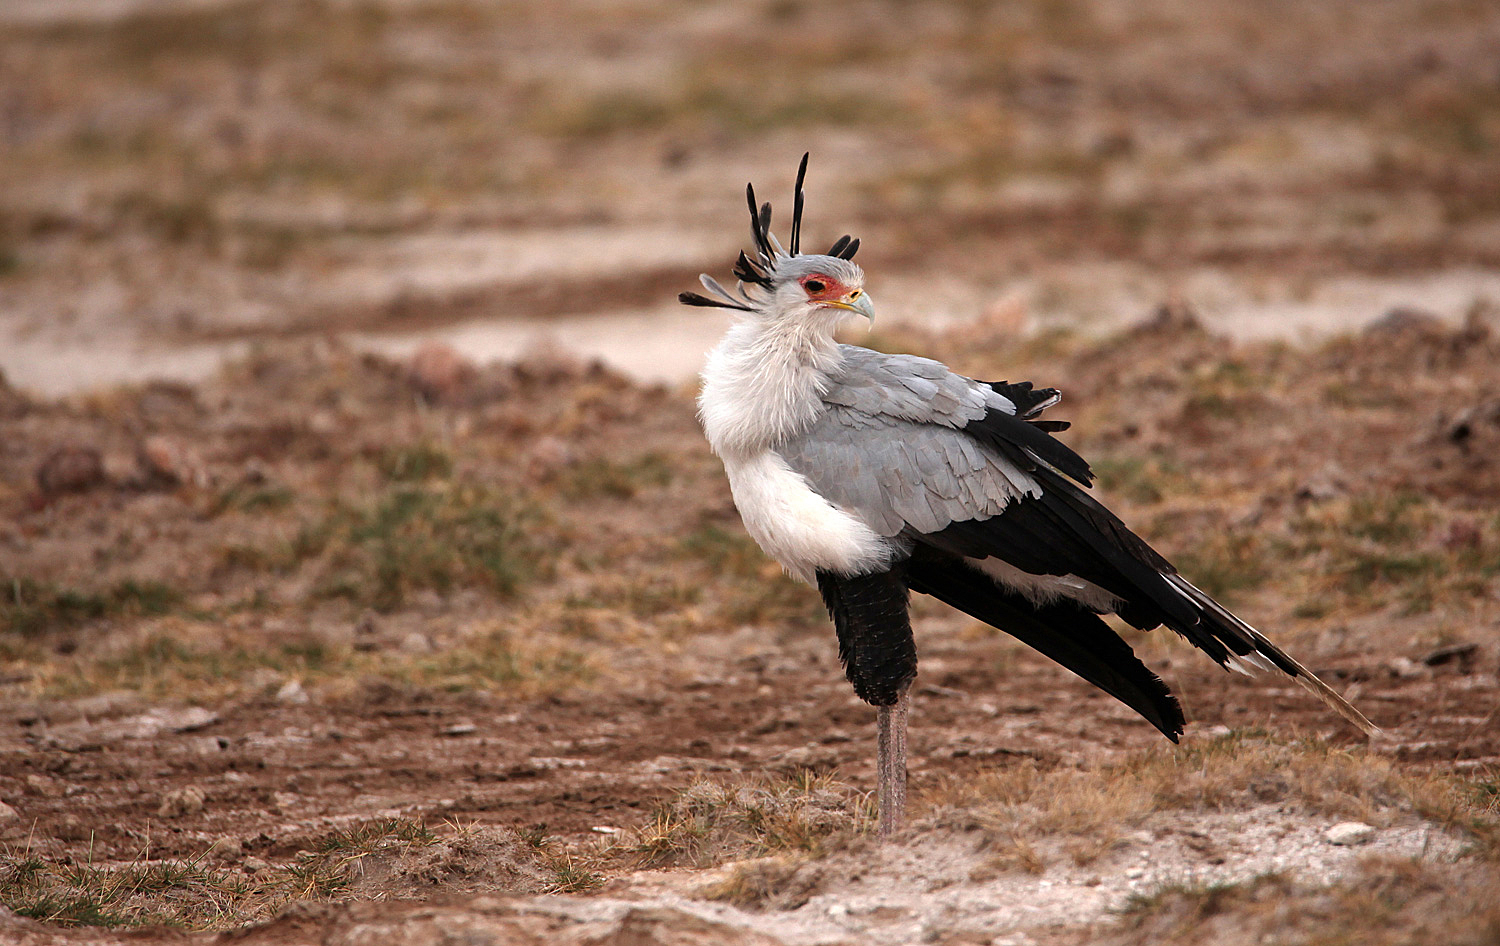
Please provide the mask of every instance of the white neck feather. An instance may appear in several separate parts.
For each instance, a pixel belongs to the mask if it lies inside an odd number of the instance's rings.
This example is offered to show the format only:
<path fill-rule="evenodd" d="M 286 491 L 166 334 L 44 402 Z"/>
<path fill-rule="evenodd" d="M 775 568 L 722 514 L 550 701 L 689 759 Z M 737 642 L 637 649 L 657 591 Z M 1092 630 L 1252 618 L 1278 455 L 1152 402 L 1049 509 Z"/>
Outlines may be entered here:
<path fill-rule="evenodd" d="M 789 317 L 769 318 L 757 313 L 734 325 L 721 343 L 710 353 L 702 375 L 703 386 L 699 398 L 699 415 L 712 449 L 722 457 L 754 454 L 803 429 L 822 409 L 821 396 L 827 391 L 829 375 L 843 360 L 826 320 Z"/>

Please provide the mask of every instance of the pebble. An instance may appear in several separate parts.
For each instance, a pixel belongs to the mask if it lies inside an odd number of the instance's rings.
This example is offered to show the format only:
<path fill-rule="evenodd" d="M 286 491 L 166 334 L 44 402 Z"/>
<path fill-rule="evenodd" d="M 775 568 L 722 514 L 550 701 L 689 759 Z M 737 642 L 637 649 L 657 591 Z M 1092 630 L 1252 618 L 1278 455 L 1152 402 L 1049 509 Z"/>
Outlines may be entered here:
<path fill-rule="evenodd" d="M 287 682 L 279 688 L 275 696 L 276 701 L 283 704 L 296 705 L 309 703 L 309 697 L 299 680 L 292 679 Z"/>
<path fill-rule="evenodd" d="M 473 380 L 476 373 L 474 367 L 451 346 L 438 342 L 429 342 L 416 351 L 409 362 L 407 373 L 409 383 L 429 401 L 452 402 Z"/>
<path fill-rule="evenodd" d="M 20 816 L 16 809 L 4 802 L 0 802 L 0 824 L 19 819 Z"/>
<path fill-rule="evenodd" d="M 205 728 L 219 721 L 219 714 L 204 707 L 190 706 L 178 711 L 164 711 L 158 714 L 162 724 L 166 728 L 177 733 L 191 732 Z"/>
<path fill-rule="evenodd" d="M 35 474 L 36 483 L 44 495 L 51 496 L 73 492 L 83 492 L 105 482 L 105 472 L 101 453 L 95 448 L 76 445 L 68 445 L 57 448 L 40 464 Z"/>
<path fill-rule="evenodd" d="M 442 730 L 442 734 L 446 736 L 462 736 L 476 733 L 478 728 L 477 725 L 469 721 L 465 720 L 455 722 Z"/>
<path fill-rule="evenodd" d="M 1358 822 L 1343 822 L 1330 827 L 1324 834 L 1325 839 L 1330 843 L 1342 846 L 1349 846 L 1362 844 L 1372 840 L 1376 830 L 1370 825 Z"/>
<path fill-rule="evenodd" d="M 143 473 L 148 481 L 170 486 L 186 485 L 205 486 L 211 481 L 202 462 L 184 443 L 162 435 L 153 435 L 145 438 L 138 447 L 137 459 Z"/>
<path fill-rule="evenodd" d="M 240 865 L 247 873 L 256 873 L 268 869 L 272 866 L 262 858 L 253 856 L 245 858 Z"/>
<path fill-rule="evenodd" d="M 435 647 L 429 636 L 417 631 L 411 631 L 402 638 L 399 645 L 401 652 L 409 654 L 425 654 L 433 652 Z"/>
<path fill-rule="evenodd" d="M 39 774 L 30 774 L 24 779 L 29 793 L 50 797 L 62 797 L 64 788 L 53 780 Z"/>
<path fill-rule="evenodd" d="M 159 817 L 173 818 L 196 814 L 203 810 L 206 796 L 203 790 L 196 786 L 188 786 L 164 794 L 157 812 Z"/>
<path fill-rule="evenodd" d="M 1125 876 L 1129 879 L 1138 879 L 1144 876 L 1145 872 L 1144 868 L 1138 867 L 1130 867 L 1125 872 Z"/>

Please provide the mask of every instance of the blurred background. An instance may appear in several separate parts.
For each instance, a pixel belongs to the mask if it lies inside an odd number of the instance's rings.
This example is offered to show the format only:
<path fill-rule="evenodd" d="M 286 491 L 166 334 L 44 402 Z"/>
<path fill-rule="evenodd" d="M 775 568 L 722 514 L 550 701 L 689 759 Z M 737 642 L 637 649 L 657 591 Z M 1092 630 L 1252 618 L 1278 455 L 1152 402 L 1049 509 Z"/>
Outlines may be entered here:
<path fill-rule="evenodd" d="M 295 900 L 384 900 L 366 913 L 298 912 L 242 942 L 351 941 L 404 914 L 417 941 L 443 921 L 409 897 L 604 891 L 578 911 L 591 924 L 625 899 L 666 905 L 659 921 L 588 942 L 707 942 L 713 928 L 668 917 L 703 896 L 744 904 L 747 929 L 780 931 L 795 912 L 819 929 L 787 943 L 1500 943 L 1500 118 L 1500 3 L 1495 0 L 851 0 L 0 0 L 0 941 L 20 914 L 52 923 L 242 929 Z M 727 314 L 676 304 L 703 271 L 725 279 L 748 234 L 743 186 L 752 180 L 786 235 L 796 162 L 811 151 L 805 245 L 856 235 L 880 319 L 871 345 L 935 356 L 970 376 L 1062 386 L 1068 443 L 1094 464 L 1100 497 L 1197 584 L 1255 622 L 1387 730 L 1371 745 L 1286 681 L 1232 677 L 1167 633 L 1124 635 L 1182 696 L 1193 726 L 1175 753 L 1124 708 L 1009 637 L 927 599 L 914 610 L 923 663 L 911 744 L 916 853 L 870 862 L 871 713 L 845 683 L 819 596 L 784 577 L 747 535 L 693 413 L 693 379 Z M 563 916 L 548 906 L 480 906 L 454 930 Z M 1325 837 L 1335 817 L 1375 836 L 1359 849 Z M 538 925 L 492 941 L 539 941 Z"/>
<path fill-rule="evenodd" d="M 882 320 L 938 326 L 982 320 L 1020 332 L 1061 325 L 1101 331 L 1139 320 L 1163 301 L 1189 304 L 1208 327 L 1237 337 L 1302 336 L 1358 327 L 1401 308 L 1454 323 L 1500 299 L 1500 8 L 1490 0 L 1269 0 L 1018 0 L 1014 2 L 590 0 L 4 0 L 0 15 L 0 366 L 12 385 L 47 395 L 151 376 L 198 378 L 264 339 L 339 334 L 356 346 L 402 355 L 435 338 L 476 359 L 513 355 L 545 339 L 648 379 L 686 380 L 725 325 L 722 313 L 679 308 L 674 296 L 704 270 L 724 276 L 745 235 L 742 186 L 751 179 L 786 221 L 796 160 L 810 150 L 808 242 L 857 234 Z"/>

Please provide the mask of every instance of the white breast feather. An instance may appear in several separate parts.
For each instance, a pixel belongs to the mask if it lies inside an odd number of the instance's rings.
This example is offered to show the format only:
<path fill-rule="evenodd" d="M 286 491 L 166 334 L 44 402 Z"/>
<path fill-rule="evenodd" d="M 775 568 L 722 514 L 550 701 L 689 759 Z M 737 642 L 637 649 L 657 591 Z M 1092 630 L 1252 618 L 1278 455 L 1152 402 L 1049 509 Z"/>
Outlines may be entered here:
<path fill-rule="evenodd" d="M 862 521 L 835 506 L 815 492 L 804 477 L 790 469 L 780 456 L 769 449 L 745 458 L 733 457 L 724 460 L 734 500 L 749 533 L 766 553 L 777 561 L 795 578 L 815 584 L 815 571 L 824 570 L 850 575 L 887 568 L 894 551 L 891 543 L 879 536 Z"/>

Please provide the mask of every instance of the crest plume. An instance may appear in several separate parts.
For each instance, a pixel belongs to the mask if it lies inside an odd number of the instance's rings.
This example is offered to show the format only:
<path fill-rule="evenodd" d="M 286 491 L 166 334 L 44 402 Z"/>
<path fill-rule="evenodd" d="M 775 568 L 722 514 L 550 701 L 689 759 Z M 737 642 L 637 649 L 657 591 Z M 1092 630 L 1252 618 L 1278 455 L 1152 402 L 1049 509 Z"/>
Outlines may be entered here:
<path fill-rule="evenodd" d="M 802 221 L 805 205 L 804 185 L 810 153 L 803 153 L 795 181 L 792 223 L 787 250 L 783 248 L 771 230 L 772 208 L 770 202 L 758 203 L 752 183 L 746 186 L 746 199 L 751 221 L 753 257 L 741 251 L 732 270 L 738 281 L 735 292 L 729 291 L 711 277 L 704 275 L 699 278 L 710 295 L 691 292 L 679 293 L 680 303 L 696 306 L 727 308 L 753 312 L 755 302 L 746 292 L 747 286 L 770 289 L 778 265 L 781 261 L 801 254 Z M 851 261 L 859 246 L 859 240 L 846 235 L 838 239 L 826 255 Z"/>

